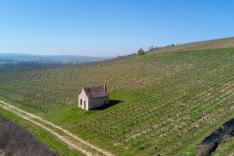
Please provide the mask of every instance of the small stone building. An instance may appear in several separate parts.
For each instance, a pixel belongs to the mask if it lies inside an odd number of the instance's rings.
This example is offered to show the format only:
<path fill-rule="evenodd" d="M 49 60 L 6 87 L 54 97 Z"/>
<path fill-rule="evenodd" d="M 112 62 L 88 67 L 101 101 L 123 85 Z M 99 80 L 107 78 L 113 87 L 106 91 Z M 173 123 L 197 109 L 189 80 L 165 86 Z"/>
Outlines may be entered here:
<path fill-rule="evenodd" d="M 78 97 L 78 107 L 79 107 L 86 110 L 94 109 L 105 105 L 109 103 L 109 100 L 106 86 L 104 84 L 103 86 L 91 87 L 84 87 Z"/>

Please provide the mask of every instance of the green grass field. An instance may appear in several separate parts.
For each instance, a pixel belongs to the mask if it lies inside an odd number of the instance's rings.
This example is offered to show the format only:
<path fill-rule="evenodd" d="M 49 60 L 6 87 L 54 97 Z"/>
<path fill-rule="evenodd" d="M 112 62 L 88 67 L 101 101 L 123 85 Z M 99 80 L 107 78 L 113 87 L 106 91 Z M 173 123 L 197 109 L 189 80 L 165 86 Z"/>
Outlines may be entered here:
<path fill-rule="evenodd" d="M 50 69 L 35 69 L 15 71 L 9 71 L 0 72 L 0 95 L 1 99 L 12 103 L 22 108 L 40 115 L 45 118 L 67 129 L 92 143 L 112 152 L 117 155 L 195 155 L 201 141 L 209 134 L 234 115 L 234 49 L 230 48 L 228 49 L 204 50 L 197 51 L 148 53 L 142 56 L 132 56 L 103 62 L 80 65 L 75 65 Z M 101 110 L 84 111 L 77 107 L 77 97 L 82 87 L 87 86 L 101 85 L 106 84 L 108 88 L 113 105 L 105 109 Z M 232 147 L 223 145 L 227 148 Z"/>

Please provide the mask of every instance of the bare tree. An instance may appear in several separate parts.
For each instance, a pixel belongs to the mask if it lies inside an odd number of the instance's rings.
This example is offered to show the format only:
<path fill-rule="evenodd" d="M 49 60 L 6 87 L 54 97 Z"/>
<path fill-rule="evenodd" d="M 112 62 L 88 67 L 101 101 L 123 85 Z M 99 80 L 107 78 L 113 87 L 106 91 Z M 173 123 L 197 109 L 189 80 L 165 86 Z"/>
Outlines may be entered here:
<path fill-rule="evenodd" d="M 149 51 L 153 51 L 155 49 L 154 46 L 150 46 L 149 49 Z"/>

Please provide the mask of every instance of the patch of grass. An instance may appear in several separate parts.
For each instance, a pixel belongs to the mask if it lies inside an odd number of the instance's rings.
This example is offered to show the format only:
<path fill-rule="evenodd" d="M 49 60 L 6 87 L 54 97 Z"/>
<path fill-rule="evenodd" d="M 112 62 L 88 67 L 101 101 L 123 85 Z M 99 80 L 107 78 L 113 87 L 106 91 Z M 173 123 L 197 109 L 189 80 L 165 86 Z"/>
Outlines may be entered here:
<path fill-rule="evenodd" d="M 226 140 L 221 144 L 220 145 L 213 154 L 213 156 L 220 156 L 229 155 L 233 155 L 234 153 L 234 138 L 230 138 Z"/>

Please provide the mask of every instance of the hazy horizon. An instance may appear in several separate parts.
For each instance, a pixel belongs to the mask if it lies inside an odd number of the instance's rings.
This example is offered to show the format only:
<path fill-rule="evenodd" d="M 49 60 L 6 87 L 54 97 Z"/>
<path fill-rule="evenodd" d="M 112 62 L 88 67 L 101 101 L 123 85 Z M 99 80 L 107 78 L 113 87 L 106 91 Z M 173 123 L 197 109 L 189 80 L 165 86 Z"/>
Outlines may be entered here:
<path fill-rule="evenodd" d="M 67 55 L 111 57 L 129 54 L 135 52 L 142 47 L 147 50 L 151 46 L 164 46 L 170 44 L 177 44 L 228 37 L 232 37 L 234 33 L 233 29 L 234 23 L 232 19 L 234 2 L 230 1 L 222 2 L 217 0 L 216 2 L 209 0 L 205 2 L 201 0 L 192 1 L 174 0 L 176 1 L 162 0 L 157 1 L 151 0 L 142 1 L 122 0 L 115 1 L 103 0 L 96 1 L 94 0 L 78 1 L 70 0 L 47 1 L 43 0 L 39 2 L 26 0 L 18 1 L 15 0 L 11 1 L 0 1 L 0 19 L 2 22 L 0 25 L 0 53 L 15 53 L 43 55 Z"/>
<path fill-rule="evenodd" d="M 108 56 L 92 56 L 86 55 L 72 54 L 48 54 L 50 53 L 44 54 L 39 54 L 33 53 L 35 54 L 31 53 L 14 53 L 8 52 L 10 53 L 0 52 L 0 55 L 27 55 L 31 56 L 29 55 L 34 56 L 43 56 L 41 57 L 46 56 L 71 56 L 86 57 L 103 57 L 101 58 L 110 57 Z"/>

